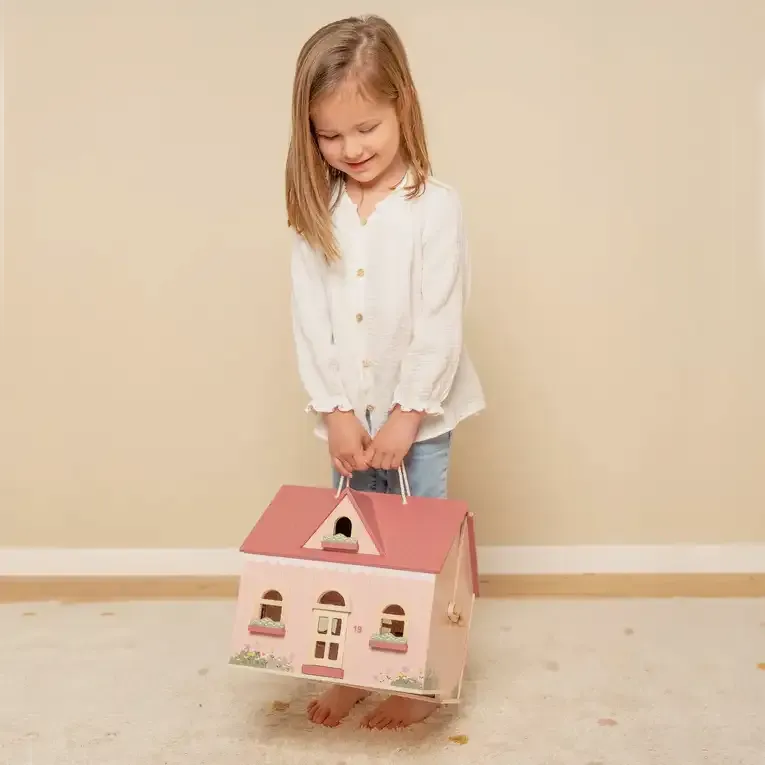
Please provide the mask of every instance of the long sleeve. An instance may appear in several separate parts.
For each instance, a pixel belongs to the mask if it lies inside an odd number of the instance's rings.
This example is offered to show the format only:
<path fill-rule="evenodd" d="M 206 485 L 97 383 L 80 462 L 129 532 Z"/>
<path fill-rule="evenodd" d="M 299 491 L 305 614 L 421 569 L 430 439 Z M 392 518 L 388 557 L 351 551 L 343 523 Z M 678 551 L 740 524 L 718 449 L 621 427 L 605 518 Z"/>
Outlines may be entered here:
<path fill-rule="evenodd" d="M 291 267 L 292 294 L 291 299 L 293 329 L 299 375 L 310 400 L 306 411 L 325 413 L 338 409 L 349 411 L 353 408 L 344 390 L 336 355 L 325 286 L 322 270 L 325 266 L 321 258 L 316 255 L 302 237 L 294 234 Z"/>
<path fill-rule="evenodd" d="M 421 290 L 420 309 L 414 320 L 413 336 L 400 369 L 399 383 L 394 393 L 393 403 L 405 410 L 422 411 L 429 415 L 443 415 L 442 405 L 449 393 L 459 365 L 463 342 L 463 314 L 469 274 L 461 204 L 457 193 L 450 190 L 428 216 L 423 233 Z"/>

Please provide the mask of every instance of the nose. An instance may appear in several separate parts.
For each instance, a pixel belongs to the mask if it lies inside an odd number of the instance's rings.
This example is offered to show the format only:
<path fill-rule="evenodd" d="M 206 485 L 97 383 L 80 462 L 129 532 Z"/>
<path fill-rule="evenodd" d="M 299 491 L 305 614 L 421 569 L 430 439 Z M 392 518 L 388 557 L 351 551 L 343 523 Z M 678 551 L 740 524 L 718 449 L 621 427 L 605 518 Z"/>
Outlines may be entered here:
<path fill-rule="evenodd" d="M 360 142 L 356 139 L 347 139 L 344 145 L 344 152 L 345 160 L 352 163 L 361 159 L 363 155 L 363 148 Z"/>

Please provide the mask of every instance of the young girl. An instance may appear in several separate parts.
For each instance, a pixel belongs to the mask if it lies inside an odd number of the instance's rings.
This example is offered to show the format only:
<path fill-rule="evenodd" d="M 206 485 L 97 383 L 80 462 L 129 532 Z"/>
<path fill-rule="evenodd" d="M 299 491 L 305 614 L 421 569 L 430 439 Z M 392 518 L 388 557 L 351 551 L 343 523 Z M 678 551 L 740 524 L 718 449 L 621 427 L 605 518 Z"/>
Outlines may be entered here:
<path fill-rule="evenodd" d="M 316 434 L 327 440 L 336 480 L 348 477 L 353 488 L 364 491 L 399 492 L 397 469 L 404 463 L 412 496 L 445 497 L 452 430 L 460 421 L 484 408 L 484 397 L 477 375 L 463 345 L 463 314 L 469 286 L 469 269 L 461 205 L 457 192 L 432 178 L 420 105 L 403 45 L 393 27 L 377 16 L 344 19 L 320 28 L 305 44 L 298 58 L 293 88 L 292 131 L 286 167 L 287 218 L 295 233 L 291 267 L 293 324 L 299 372 L 310 401 L 308 410 L 317 414 Z M 379 729 L 405 726 L 424 719 L 436 708 L 432 702 L 393 696 L 365 717 L 361 724 Z M 335 684 L 308 707 L 309 718 L 317 723 L 335 727 L 367 693 Z"/>

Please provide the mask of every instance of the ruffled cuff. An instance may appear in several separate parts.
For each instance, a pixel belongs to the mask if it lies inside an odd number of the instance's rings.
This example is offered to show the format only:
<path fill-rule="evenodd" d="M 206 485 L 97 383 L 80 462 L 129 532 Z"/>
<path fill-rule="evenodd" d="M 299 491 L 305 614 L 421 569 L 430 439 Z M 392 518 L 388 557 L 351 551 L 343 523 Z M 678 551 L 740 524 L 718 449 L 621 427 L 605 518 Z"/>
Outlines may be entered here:
<path fill-rule="evenodd" d="M 309 402 L 305 409 L 306 413 L 328 414 L 336 410 L 347 412 L 354 411 L 353 406 L 347 398 L 339 396 L 325 399 L 315 399 Z"/>
<path fill-rule="evenodd" d="M 391 408 L 397 407 L 404 412 L 418 412 L 423 413 L 427 416 L 438 416 L 443 415 L 444 411 L 440 401 L 433 399 L 426 400 L 413 397 L 403 396 L 394 398 Z"/>

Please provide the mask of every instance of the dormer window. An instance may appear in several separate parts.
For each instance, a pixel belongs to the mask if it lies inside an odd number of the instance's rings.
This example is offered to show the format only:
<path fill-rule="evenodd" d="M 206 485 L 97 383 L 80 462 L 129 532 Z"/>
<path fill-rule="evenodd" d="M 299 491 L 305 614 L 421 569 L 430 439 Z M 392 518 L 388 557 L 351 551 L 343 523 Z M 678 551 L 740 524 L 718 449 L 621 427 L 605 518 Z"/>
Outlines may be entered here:
<path fill-rule="evenodd" d="M 344 536 L 348 538 L 352 538 L 352 521 L 347 517 L 339 517 L 335 523 L 334 532 L 335 536 Z"/>
<path fill-rule="evenodd" d="M 326 551 L 335 552 L 349 552 L 354 553 L 358 552 L 359 548 L 358 540 L 353 537 L 353 524 L 350 518 L 341 515 L 336 521 L 334 525 L 334 534 L 331 536 L 327 536 L 322 539 L 322 549 Z"/>

